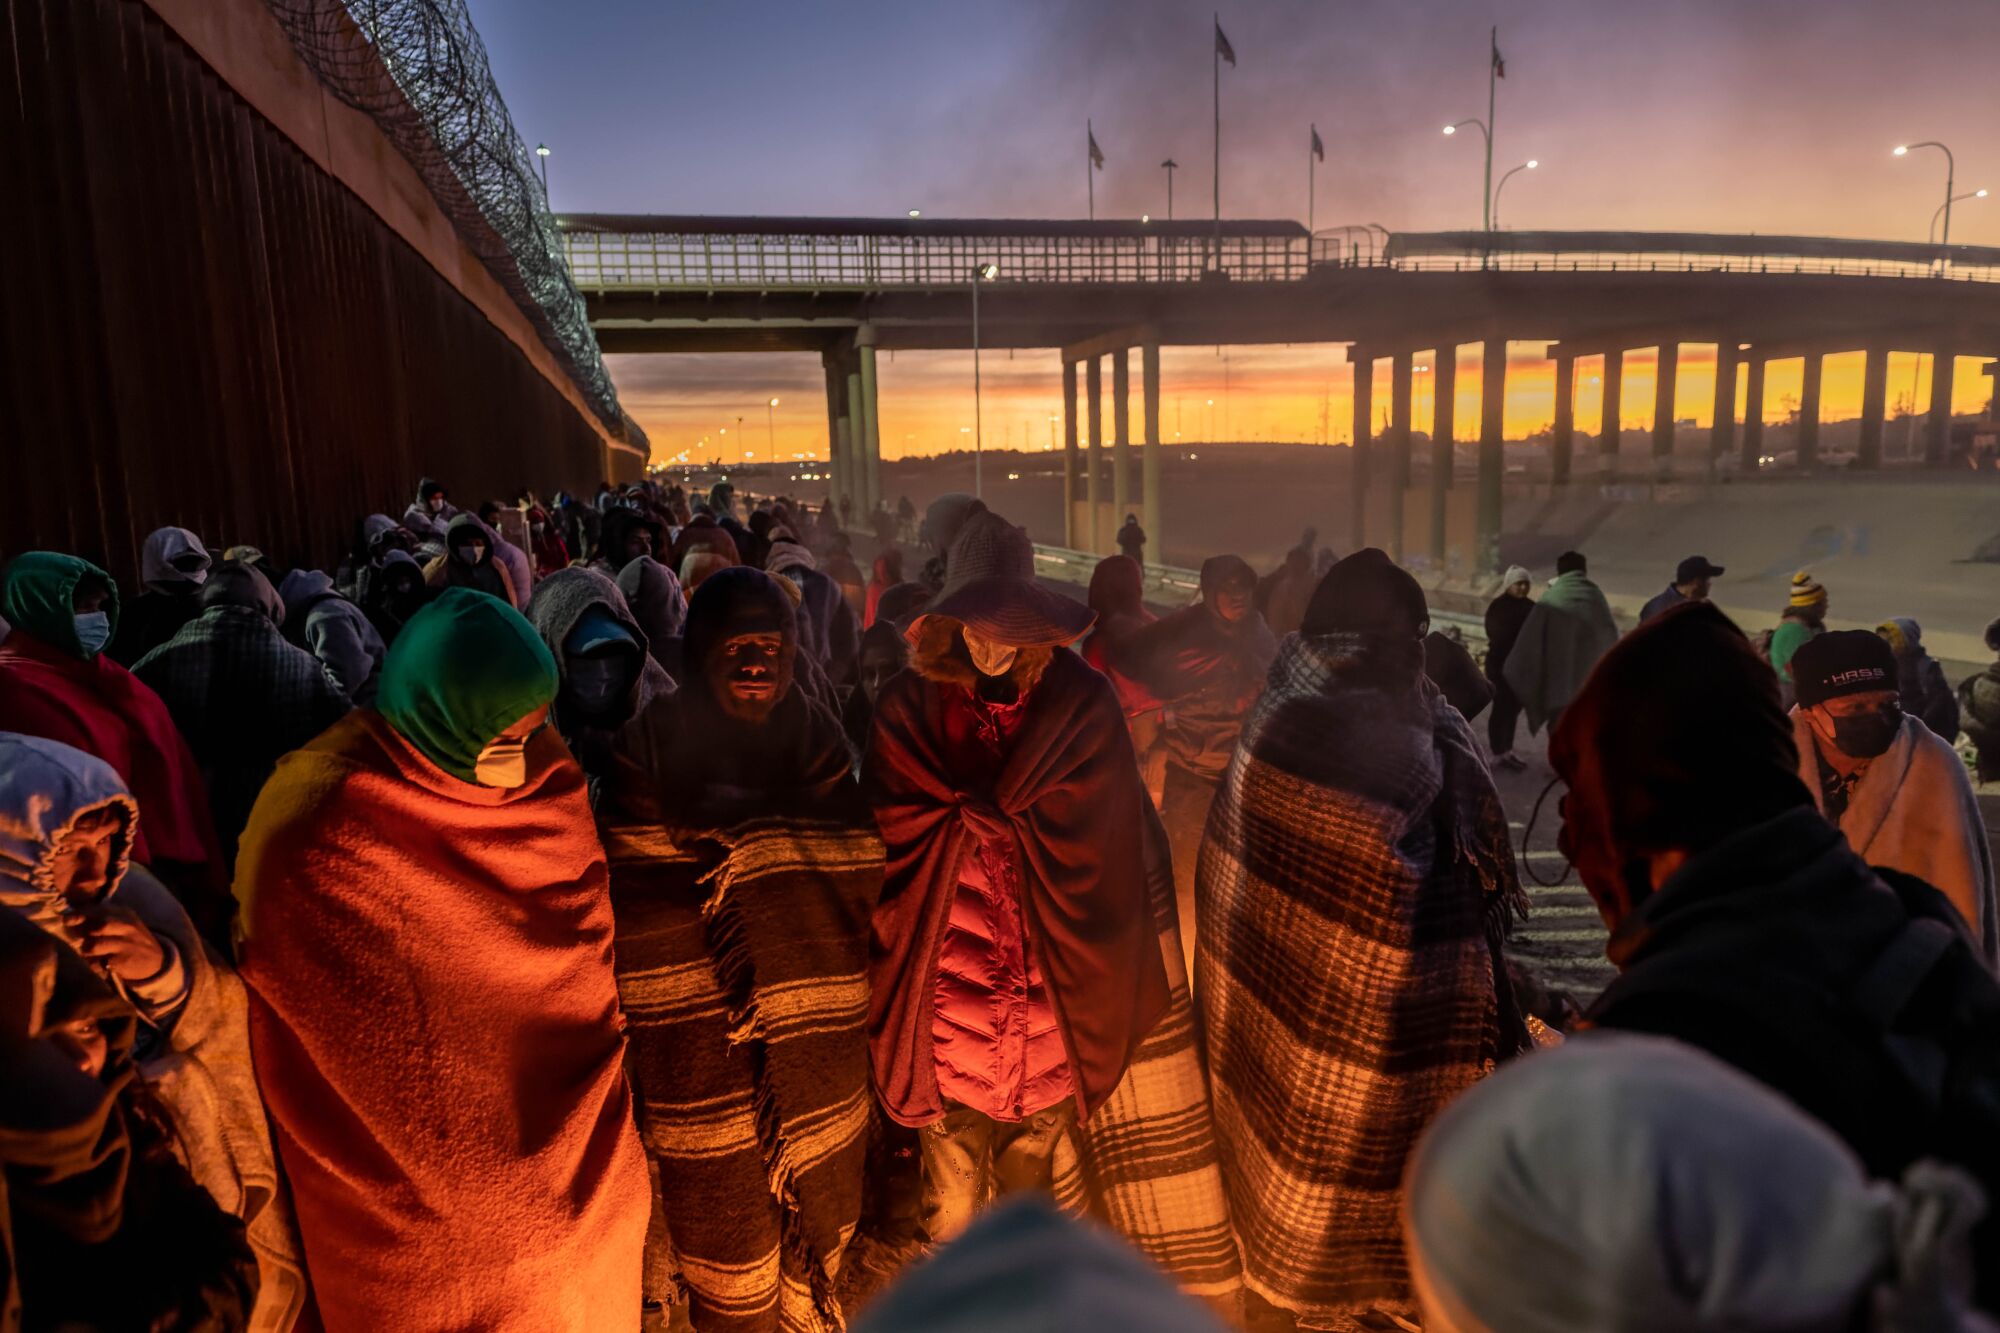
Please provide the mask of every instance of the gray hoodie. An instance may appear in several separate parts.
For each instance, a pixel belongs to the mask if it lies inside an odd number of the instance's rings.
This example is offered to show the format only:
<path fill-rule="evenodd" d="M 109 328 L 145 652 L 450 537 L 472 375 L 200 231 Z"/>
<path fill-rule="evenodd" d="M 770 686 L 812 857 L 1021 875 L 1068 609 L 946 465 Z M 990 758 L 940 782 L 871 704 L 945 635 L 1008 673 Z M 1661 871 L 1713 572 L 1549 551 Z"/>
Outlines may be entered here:
<path fill-rule="evenodd" d="M 336 593 L 329 575 L 317 570 L 301 569 L 288 572 L 277 590 L 285 605 L 285 623 L 291 637 L 314 655 L 341 690 L 357 705 L 372 702 L 386 647 L 380 635 L 360 608 Z"/>

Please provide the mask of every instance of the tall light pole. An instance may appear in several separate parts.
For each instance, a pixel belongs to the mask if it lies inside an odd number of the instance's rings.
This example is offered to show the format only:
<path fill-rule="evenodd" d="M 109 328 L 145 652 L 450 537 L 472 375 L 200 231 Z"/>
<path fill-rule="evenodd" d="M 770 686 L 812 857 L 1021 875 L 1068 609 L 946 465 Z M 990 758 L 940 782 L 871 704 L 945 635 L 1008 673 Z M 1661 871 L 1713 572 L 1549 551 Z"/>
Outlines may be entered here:
<path fill-rule="evenodd" d="M 739 463 L 745 462 L 748 456 L 745 448 L 743 430 L 743 418 L 740 414 L 736 419 L 738 452 L 739 452 Z"/>
<path fill-rule="evenodd" d="M 983 411 L 981 378 L 979 294 L 980 285 L 997 277 L 999 270 L 997 263 L 984 262 L 974 266 L 971 272 L 972 324 L 972 343 L 975 397 L 975 497 L 983 500 Z"/>
<path fill-rule="evenodd" d="M 1482 229 L 1488 231 L 1492 230 L 1492 217 L 1490 192 L 1491 186 L 1492 136 L 1487 122 L 1477 118 L 1470 118 L 1445 126 L 1442 131 L 1445 136 L 1453 136 L 1461 127 L 1472 126 L 1478 128 L 1482 134 L 1484 144 L 1485 182 L 1482 187 Z"/>
<path fill-rule="evenodd" d="M 1167 218 L 1170 222 L 1173 218 L 1173 172 L 1178 169 L 1179 164 L 1170 158 L 1161 163 L 1161 167 L 1165 170 L 1167 181 Z"/>
<path fill-rule="evenodd" d="M 1495 187 L 1489 227 L 1497 230 L 1498 222 L 1498 204 L 1505 185 L 1513 176 L 1523 171 L 1536 169 L 1539 164 L 1538 159 L 1530 159 L 1506 172 Z"/>
<path fill-rule="evenodd" d="M 1939 244 L 1949 246 L 1951 207 L 1955 185 L 1955 160 L 1949 148 L 1937 141 L 1923 141 L 1915 144 L 1897 146 L 1893 151 L 1893 156 L 1904 157 L 1914 148 L 1935 148 L 1944 153 L 1947 160 L 1947 178 L 1945 190 L 1945 201 L 1940 210 L 1943 216 L 1943 235 Z"/>
<path fill-rule="evenodd" d="M 774 396 L 767 401 L 767 434 L 770 453 L 772 458 L 776 459 L 775 440 L 775 409 L 779 404 L 779 398 Z"/>
<path fill-rule="evenodd" d="M 1938 208 L 1934 212 L 1930 227 L 1930 239 L 1934 244 L 1936 240 L 1937 225 L 1939 218 L 1950 204 L 1973 199 L 1984 198 L 1988 196 L 1989 191 L 1983 188 L 1972 192 L 1956 195 Z"/>
<path fill-rule="evenodd" d="M 548 197 L 547 161 L 552 152 L 545 143 L 538 143 L 534 151 L 537 157 L 541 173 L 541 180 L 544 190 L 544 199 L 546 205 Z"/>

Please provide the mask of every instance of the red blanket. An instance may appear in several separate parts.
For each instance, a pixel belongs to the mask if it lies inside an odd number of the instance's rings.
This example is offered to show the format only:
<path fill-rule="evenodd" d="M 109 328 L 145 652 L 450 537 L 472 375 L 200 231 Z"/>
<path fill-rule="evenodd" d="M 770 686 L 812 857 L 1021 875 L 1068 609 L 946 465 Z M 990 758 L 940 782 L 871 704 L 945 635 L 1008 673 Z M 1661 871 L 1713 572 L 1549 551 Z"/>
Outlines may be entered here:
<path fill-rule="evenodd" d="M 192 884 L 211 886 L 219 897 L 224 874 L 201 770 L 159 696 L 122 667 L 101 655 L 87 663 L 17 629 L 0 644 L 0 729 L 70 744 L 107 762 L 128 785 L 141 810 L 132 856 L 184 891 Z M 189 902 L 191 914 L 204 921 L 209 903 Z"/>
<path fill-rule="evenodd" d="M 522 1333 L 636 1331 L 650 1190 L 624 1074 L 606 870 L 580 772 L 552 728 L 530 743 L 528 784 L 512 791 L 466 785 L 431 765 L 372 710 L 358 711 L 282 762 L 257 802 L 238 854 L 253 1056 L 289 1180 L 319 1308 L 329 1330 L 518 1330 Z"/>
<path fill-rule="evenodd" d="M 1145 795 L 1117 699 L 1106 680 L 1070 652 L 1059 650 L 1028 698 L 1021 726 L 991 789 L 977 789 L 963 777 L 984 767 L 975 756 L 954 753 L 944 740 L 945 693 L 965 686 L 907 671 L 883 690 L 864 774 L 888 855 L 883 892 L 872 921 L 870 1042 L 874 1081 L 888 1115 L 907 1126 L 927 1124 L 943 1113 L 931 1042 L 937 962 L 971 824 L 1004 829 L 1016 841 L 1027 925 L 1036 940 L 1086 1118 L 1112 1093 L 1135 1051 L 1167 1006 L 1167 986 L 1147 894 L 1141 831 Z"/>

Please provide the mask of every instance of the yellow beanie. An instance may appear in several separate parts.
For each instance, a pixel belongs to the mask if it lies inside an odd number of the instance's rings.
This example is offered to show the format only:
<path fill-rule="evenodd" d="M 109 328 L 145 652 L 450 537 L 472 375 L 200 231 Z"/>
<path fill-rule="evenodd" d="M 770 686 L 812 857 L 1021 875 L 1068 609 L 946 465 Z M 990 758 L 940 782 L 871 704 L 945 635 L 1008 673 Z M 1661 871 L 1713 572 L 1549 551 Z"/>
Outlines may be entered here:
<path fill-rule="evenodd" d="M 1803 608 L 1826 604 L 1828 597 L 1826 590 L 1808 571 L 1799 571 L 1792 577 L 1790 589 L 1790 606 Z"/>

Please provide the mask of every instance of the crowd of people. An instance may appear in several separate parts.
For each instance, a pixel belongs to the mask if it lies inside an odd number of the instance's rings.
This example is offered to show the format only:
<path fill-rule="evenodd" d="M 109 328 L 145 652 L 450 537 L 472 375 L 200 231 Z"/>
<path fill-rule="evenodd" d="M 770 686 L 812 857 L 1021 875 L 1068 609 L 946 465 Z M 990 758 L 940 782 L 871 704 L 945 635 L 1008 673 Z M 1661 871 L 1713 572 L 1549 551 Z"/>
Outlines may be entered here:
<path fill-rule="evenodd" d="M 865 575 L 845 510 L 648 483 L 459 508 L 428 478 L 401 515 L 369 514 L 326 570 L 168 527 L 146 539 L 136 590 L 74 554 L 24 552 L 0 573 L 1 1328 L 795 1331 L 1045 1327 L 1083 1324 L 1170 1329 L 1979 1329 L 2000 1296 L 2000 898 L 1959 730 L 2000 770 L 2000 664 L 1952 691 L 1912 620 L 1830 631 L 1825 587 L 1800 573 L 1781 620 L 1755 642 L 1708 601 L 1722 568 L 1692 556 L 1626 634 L 1575 551 L 1542 590 L 1517 566 L 1486 610 L 1484 660 L 1433 622 L 1425 588 L 1378 549 L 1336 558 L 1310 530 L 1270 576 L 1226 553 L 1205 561 L 1192 605 L 1151 605 L 1136 518 L 1079 601 L 1041 583 L 1028 533 L 971 495 L 879 512 Z M 1494 769 L 1518 769 L 1522 719 L 1563 785 L 1561 846 L 1604 918 L 1617 979 L 1578 1016 L 1507 958 L 1528 903 Z M 1123 1249 L 1062 1219 L 1092 1217 Z"/>

